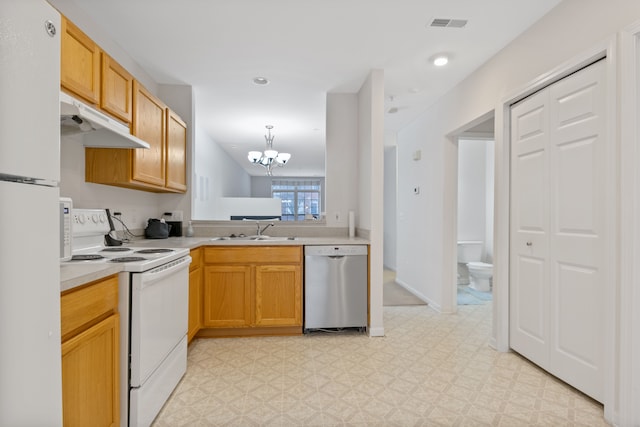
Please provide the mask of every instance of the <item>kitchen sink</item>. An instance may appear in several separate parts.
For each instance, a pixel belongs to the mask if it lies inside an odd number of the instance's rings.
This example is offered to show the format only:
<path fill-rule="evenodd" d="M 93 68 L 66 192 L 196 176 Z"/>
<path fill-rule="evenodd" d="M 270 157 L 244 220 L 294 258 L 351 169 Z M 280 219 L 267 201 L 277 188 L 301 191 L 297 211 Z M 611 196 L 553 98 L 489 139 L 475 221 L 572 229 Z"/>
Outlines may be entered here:
<path fill-rule="evenodd" d="M 211 238 L 210 241 L 223 241 L 227 240 L 240 241 L 280 241 L 295 240 L 298 238 L 294 237 L 271 236 L 263 235 L 260 236 L 254 235 L 252 236 L 230 237 L 224 236 Z"/>
<path fill-rule="evenodd" d="M 297 238 L 293 237 L 287 237 L 267 236 L 252 236 L 248 239 L 250 240 L 265 241 L 279 241 L 294 240 Z"/>

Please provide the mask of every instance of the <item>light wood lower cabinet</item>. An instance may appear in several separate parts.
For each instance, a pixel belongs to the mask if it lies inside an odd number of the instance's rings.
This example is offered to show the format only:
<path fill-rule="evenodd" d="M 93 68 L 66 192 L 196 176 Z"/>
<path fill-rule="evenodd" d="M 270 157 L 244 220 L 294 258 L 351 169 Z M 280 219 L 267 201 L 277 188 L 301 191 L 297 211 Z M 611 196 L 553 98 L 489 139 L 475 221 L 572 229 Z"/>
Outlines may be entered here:
<path fill-rule="evenodd" d="M 189 279 L 189 308 L 188 331 L 188 341 L 190 342 L 200 329 L 202 324 L 202 275 L 201 260 L 202 248 L 190 250 L 190 255 L 192 259 L 190 266 Z"/>
<path fill-rule="evenodd" d="M 199 336 L 215 336 L 297 334 L 302 334 L 302 246 L 262 246 L 230 247 L 208 247 L 204 249 L 203 326 Z"/>
<path fill-rule="evenodd" d="M 301 268 L 297 265 L 264 265 L 255 267 L 255 325 L 260 326 L 281 326 L 302 325 L 302 317 Z"/>
<path fill-rule="evenodd" d="M 94 282 L 82 287 L 61 294 L 62 370 L 63 421 L 64 426 L 119 426 L 119 315 L 117 311 L 118 297 L 118 280 L 116 275 Z"/>

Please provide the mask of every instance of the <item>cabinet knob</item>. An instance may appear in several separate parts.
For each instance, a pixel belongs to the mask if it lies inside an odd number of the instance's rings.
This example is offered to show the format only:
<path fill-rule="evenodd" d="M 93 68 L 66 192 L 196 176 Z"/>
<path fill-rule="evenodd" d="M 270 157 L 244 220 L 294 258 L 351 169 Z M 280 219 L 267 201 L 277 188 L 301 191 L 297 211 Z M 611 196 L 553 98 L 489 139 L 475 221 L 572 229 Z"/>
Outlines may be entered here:
<path fill-rule="evenodd" d="M 527 241 L 529 242 L 526 242 L 526 246 L 532 247 L 530 246 L 532 246 L 532 242 L 531 241 Z"/>

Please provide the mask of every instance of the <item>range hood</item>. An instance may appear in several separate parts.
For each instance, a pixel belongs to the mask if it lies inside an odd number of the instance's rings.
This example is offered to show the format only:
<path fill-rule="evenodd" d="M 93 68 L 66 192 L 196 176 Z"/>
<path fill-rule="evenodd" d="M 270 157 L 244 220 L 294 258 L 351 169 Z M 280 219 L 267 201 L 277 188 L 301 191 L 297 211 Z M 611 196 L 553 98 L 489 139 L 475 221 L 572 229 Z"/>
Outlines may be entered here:
<path fill-rule="evenodd" d="M 78 100 L 63 92 L 60 92 L 60 115 L 61 135 L 70 135 L 82 133 L 84 146 L 89 147 L 112 148 L 150 148 L 149 144 L 131 134 L 128 127 L 100 112 L 94 108 Z"/>

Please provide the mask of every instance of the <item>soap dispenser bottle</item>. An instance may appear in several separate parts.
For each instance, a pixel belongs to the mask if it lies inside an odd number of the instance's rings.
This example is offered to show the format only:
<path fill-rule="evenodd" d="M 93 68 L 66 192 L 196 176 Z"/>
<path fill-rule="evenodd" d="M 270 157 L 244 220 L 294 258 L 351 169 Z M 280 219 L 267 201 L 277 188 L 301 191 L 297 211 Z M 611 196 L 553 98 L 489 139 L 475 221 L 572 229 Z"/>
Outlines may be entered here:
<path fill-rule="evenodd" d="M 186 232 L 186 236 L 189 237 L 193 237 L 194 235 L 194 230 L 192 225 L 192 221 L 190 221 L 189 220 L 188 225 Z"/>

